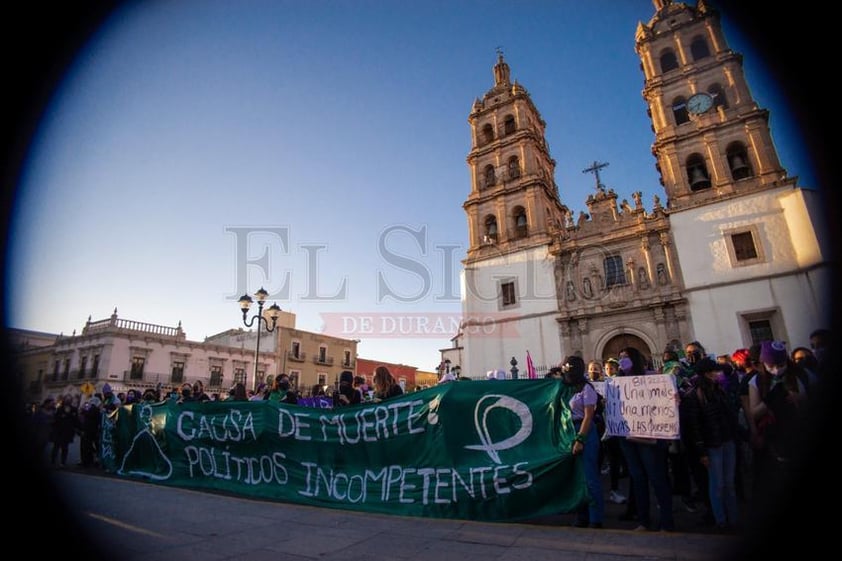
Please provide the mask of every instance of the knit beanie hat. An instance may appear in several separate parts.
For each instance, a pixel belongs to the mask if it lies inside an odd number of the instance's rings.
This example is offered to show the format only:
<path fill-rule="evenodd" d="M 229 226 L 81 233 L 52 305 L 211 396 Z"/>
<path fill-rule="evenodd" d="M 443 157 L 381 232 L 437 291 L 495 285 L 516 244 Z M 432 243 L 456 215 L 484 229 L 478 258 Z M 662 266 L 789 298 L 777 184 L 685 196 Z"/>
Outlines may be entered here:
<path fill-rule="evenodd" d="M 787 363 L 788 355 L 786 348 L 785 343 L 781 341 L 764 341 L 761 346 L 760 357 L 760 361 L 766 364 L 778 365 Z"/>

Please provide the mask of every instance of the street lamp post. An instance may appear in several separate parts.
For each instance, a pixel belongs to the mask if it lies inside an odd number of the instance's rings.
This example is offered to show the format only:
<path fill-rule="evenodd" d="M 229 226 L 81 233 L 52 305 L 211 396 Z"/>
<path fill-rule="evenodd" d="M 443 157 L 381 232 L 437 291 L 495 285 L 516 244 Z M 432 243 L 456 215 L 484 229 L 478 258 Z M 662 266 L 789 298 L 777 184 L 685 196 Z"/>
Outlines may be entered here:
<path fill-rule="evenodd" d="M 245 294 L 238 300 L 242 311 L 243 321 L 244 325 L 250 328 L 257 319 L 257 325 L 256 344 L 254 362 L 252 390 L 256 391 L 257 387 L 258 367 L 260 343 L 261 331 L 261 323 L 265 322 L 267 334 L 273 332 L 277 326 L 277 321 L 281 313 L 281 308 L 275 303 L 267 309 L 268 320 L 263 314 L 263 309 L 268 293 L 261 287 L 255 294 L 258 306 L 258 312 L 251 319 L 247 321 L 247 314 L 254 301 L 249 295 Z"/>

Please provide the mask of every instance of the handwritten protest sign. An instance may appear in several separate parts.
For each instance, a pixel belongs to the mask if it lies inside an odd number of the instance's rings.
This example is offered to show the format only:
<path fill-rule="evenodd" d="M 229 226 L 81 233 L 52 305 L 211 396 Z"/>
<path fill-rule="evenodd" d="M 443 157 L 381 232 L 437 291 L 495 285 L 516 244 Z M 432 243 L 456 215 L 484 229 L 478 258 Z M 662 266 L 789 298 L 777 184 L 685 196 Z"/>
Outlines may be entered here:
<path fill-rule="evenodd" d="M 611 377 L 604 384 L 606 433 L 610 436 L 627 436 L 664 439 L 677 439 L 679 435 L 679 422 L 676 399 L 676 390 L 673 377 L 669 375 L 653 375 L 640 376 Z"/>

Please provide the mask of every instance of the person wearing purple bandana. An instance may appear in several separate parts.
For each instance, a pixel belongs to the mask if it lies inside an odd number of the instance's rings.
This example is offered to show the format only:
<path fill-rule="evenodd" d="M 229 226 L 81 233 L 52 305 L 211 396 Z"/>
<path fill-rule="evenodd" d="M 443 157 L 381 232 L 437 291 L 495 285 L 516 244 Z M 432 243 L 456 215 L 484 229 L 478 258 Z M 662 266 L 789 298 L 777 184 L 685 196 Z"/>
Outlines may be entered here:
<path fill-rule="evenodd" d="M 758 487 L 763 495 L 774 494 L 772 490 L 787 484 L 788 478 L 795 476 L 795 465 L 809 439 L 805 437 L 806 419 L 809 415 L 810 401 L 809 390 L 817 384 L 815 376 L 796 365 L 790 358 L 785 343 L 781 341 L 763 341 L 759 357 L 762 367 L 749 383 L 749 413 L 753 416 L 757 426 L 760 448 L 756 452 L 754 460 L 757 468 Z M 762 501 L 756 501 L 756 515 L 763 515 Z"/>

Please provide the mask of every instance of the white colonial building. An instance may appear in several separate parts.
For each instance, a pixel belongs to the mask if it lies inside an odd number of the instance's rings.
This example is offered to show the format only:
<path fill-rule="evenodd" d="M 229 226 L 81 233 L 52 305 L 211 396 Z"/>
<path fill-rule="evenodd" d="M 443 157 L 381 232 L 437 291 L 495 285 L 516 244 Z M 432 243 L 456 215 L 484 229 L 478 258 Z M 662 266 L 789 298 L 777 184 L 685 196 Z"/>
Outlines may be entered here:
<path fill-rule="evenodd" d="M 250 389 L 282 372 L 289 373 L 293 387 L 306 394 L 316 386 L 326 387 L 336 382 L 342 369 L 356 370 L 357 341 L 295 329 L 295 314 L 281 310 L 274 330 L 269 334 L 263 327 L 255 370 L 257 339 L 256 329 L 233 328 L 198 341 L 189 341 L 181 325 L 172 327 L 119 318 L 116 309 L 109 318 L 93 321 L 89 318 L 79 334 L 60 335 L 10 328 L 7 333 L 16 360 L 15 369 L 27 401 L 36 401 L 59 394 L 100 391 L 107 382 L 117 393 L 132 388 L 141 390 L 158 386 L 177 389 L 182 383 L 201 381 L 207 393 L 221 393 L 223 398 L 235 383 L 242 382 Z"/>
<path fill-rule="evenodd" d="M 180 324 L 172 327 L 119 318 L 116 311 L 108 318 L 96 321 L 88 320 L 79 334 L 47 336 L 46 334 L 13 329 L 9 331 L 16 358 L 17 373 L 27 401 L 35 401 L 60 394 L 77 393 L 89 386 L 100 392 L 106 382 L 118 393 L 133 388 L 142 390 L 160 385 L 166 389 L 177 388 L 184 382 L 202 381 L 207 392 L 225 392 L 238 381 L 246 382 L 254 367 L 254 333 L 240 330 L 228 334 L 224 345 L 211 341 L 189 341 Z M 257 371 L 260 378 L 276 373 L 276 353 L 270 340 L 267 349 L 260 353 Z"/>

